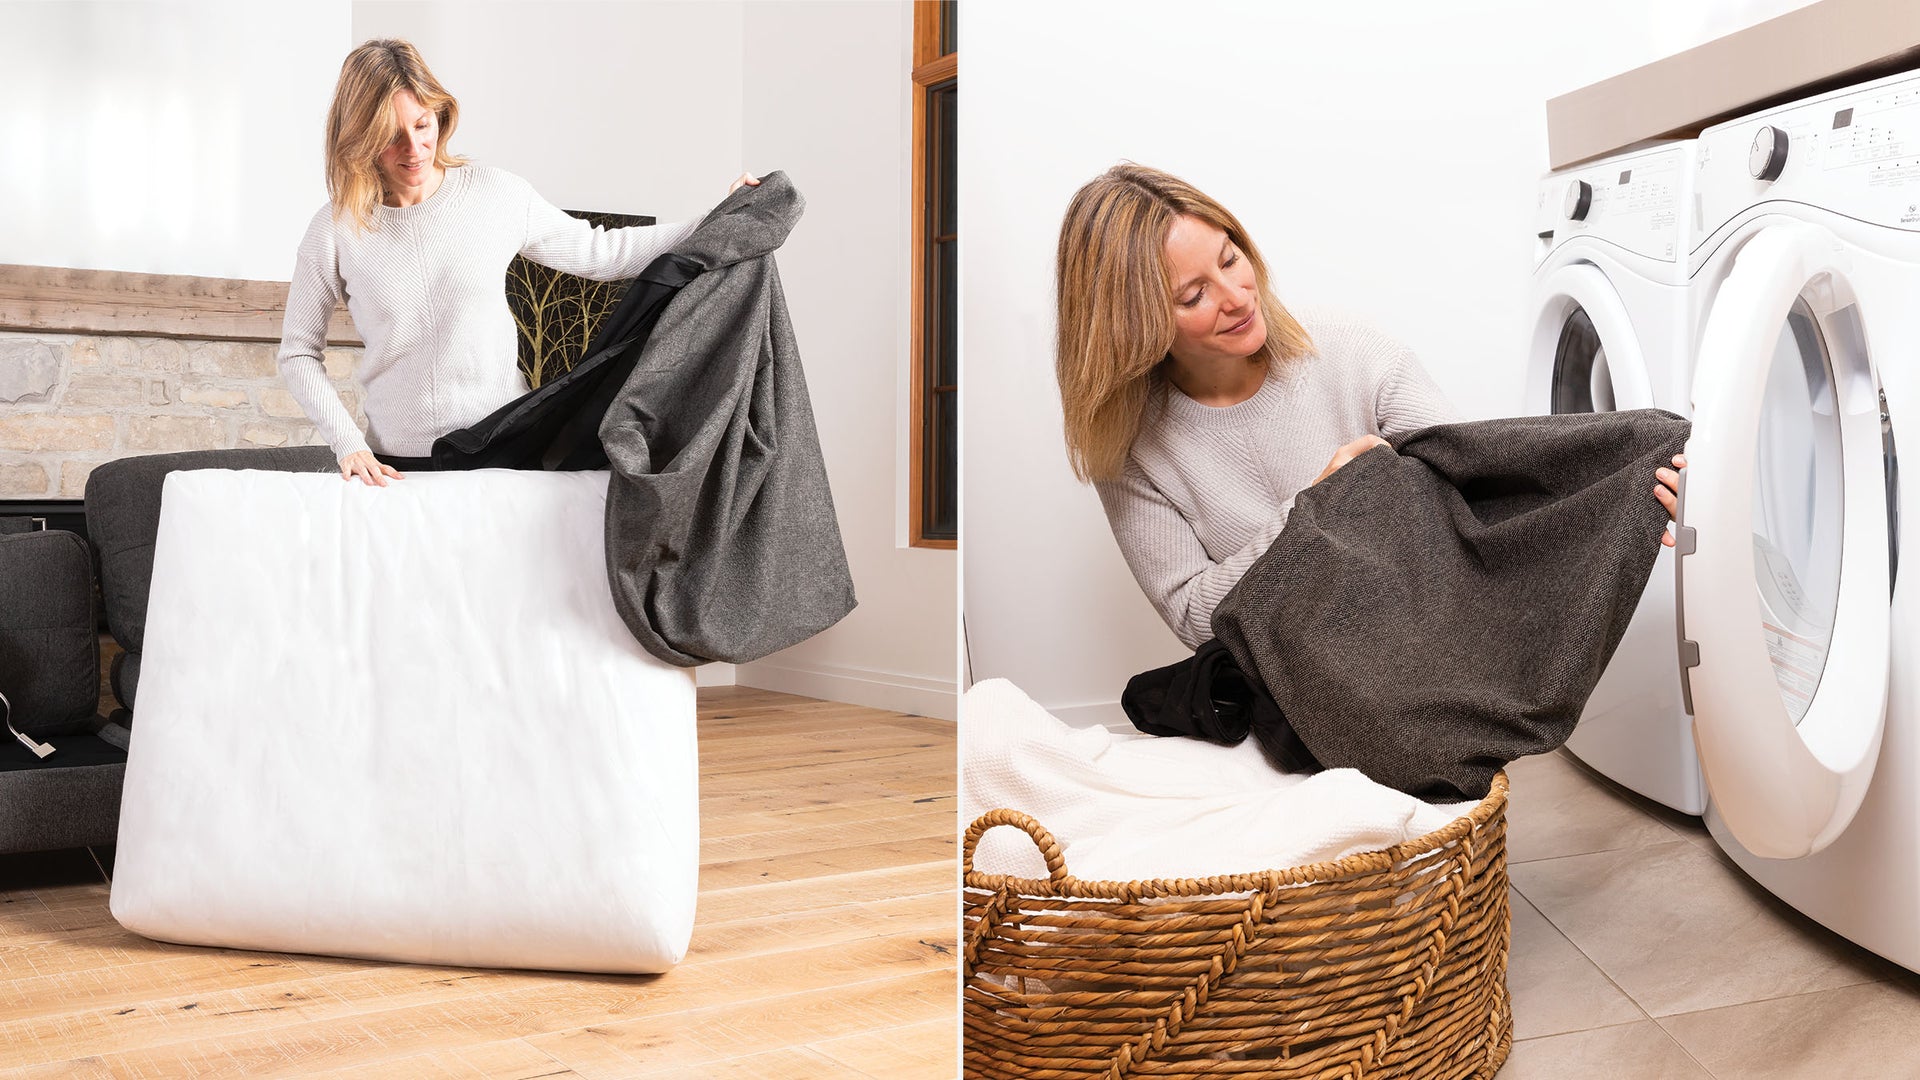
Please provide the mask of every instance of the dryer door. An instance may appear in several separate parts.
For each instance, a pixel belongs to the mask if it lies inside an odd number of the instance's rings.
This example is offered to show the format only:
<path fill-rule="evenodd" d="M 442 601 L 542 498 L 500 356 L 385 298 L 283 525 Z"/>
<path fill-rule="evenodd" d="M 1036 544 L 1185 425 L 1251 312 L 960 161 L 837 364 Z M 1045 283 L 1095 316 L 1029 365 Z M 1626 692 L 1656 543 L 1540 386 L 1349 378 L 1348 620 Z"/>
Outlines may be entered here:
<path fill-rule="evenodd" d="M 1755 854 L 1773 858 L 1799 857 L 1824 848 L 1850 823 L 1871 778 L 1882 738 L 1889 660 L 1889 557 L 1879 401 L 1865 323 L 1850 281 L 1848 252 L 1831 232 L 1804 223 L 1783 223 L 1764 227 L 1741 248 L 1705 326 L 1693 388 L 1694 416 L 1676 562 L 1683 678 L 1701 762 L 1712 799 L 1737 840 Z"/>
<path fill-rule="evenodd" d="M 1528 408 L 1533 413 L 1603 412 L 1649 407 L 1653 404 L 1651 385 L 1639 342 L 1620 297 L 1603 272 L 1589 263 L 1570 263 L 1551 272 L 1536 289 L 1536 321 L 1531 343 Z"/>

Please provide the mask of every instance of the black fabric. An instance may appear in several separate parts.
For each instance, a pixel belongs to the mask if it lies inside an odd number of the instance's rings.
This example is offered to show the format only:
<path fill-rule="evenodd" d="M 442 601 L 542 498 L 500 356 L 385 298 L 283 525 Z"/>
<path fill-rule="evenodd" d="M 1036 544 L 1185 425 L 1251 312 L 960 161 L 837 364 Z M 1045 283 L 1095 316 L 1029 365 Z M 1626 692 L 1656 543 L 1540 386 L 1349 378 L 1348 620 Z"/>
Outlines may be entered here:
<path fill-rule="evenodd" d="M 690 666 L 711 661 L 746 662 L 794 644 L 839 621 L 854 605 L 854 593 L 798 352 L 773 256 L 800 218 L 805 201 L 783 172 L 774 172 L 728 196 L 673 252 L 702 270 L 663 311 L 629 378 L 615 397 L 598 431 L 612 467 L 606 522 L 608 573 L 616 607 L 642 647 L 668 663 Z"/>
<path fill-rule="evenodd" d="M 338 472 L 338 466 L 328 446 L 194 451 L 122 458 L 99 465 L 88 476 L 85 495 L 87 527 L 97 555 L 101 589 L 108 625 L 117 642 L 129 653 L 141 652 L 165 475 L 173 471 L 196 469 L 248 469 L 299 472 Z"/>
<path fill-rule="evenodd" d="M 1312 773 L 1321 769 L 1264 689 L 1240 670 L 1231 653 L 1217 640 L 1209 640 L 1185 660 L 1133 676 L 1121 698 L 1123 709 L 1137 730 L 1158 736 L 1188 736 L 1227 746 L 1238 745 L 1252 732 L 1270 764 L 1287 772 Z"/>
<path fill-rule="evenodd" d="M 126 748 L 118 747 L 96 734 L 83 732 L 71 732 L 40 738 L 43 743 L 54 747 L 54 753 L 45 758 L 40 758 L 10 736 L 0 742 L 0 774 L 28 770 L 55 770 L 124 763 L 127 756 Z M 99 722 L 96 717 L 89 722 Z"/>
<path fill-rule="evenodd" d="M 99 697 L 99 646 L 93 602 L 93 565 L 88 543 L 81 536 L 61 529 L 0 535 L 0 691 L 11 703 L 10 720 L 17 729 L 32 736 L 67 731 L 93 717 Z M 0 740 L 19 746 L 9 733 L 0 727 Z"/>
<path fill-rule="evenodd" d="M 668 252 L 655 260 L 630 283 L 621 300 L 597 330 L 584 358 L 565 374 L 504 405 L 479 422 L 436 439 L 427 457 L 376 456 L 402 472 L 496 468 L 567 471 L 606 469 L 609 463 L 597 431 L 609 405 L 635 366 L 651 330 L 670 301 L 701 271 L 692 261 Z"/>
<path fill-rule="evenodd" d="M 1424 428 L 1369 451 L 1298 495 L 1284 530 L 1214 611 L 1212 629 L 1242 670 L 1255 675 L 1314 758 L 1328 768 L 1351 767 L 1401 791 L 1432 799 L 1484 798 L 1494 773 L 1516 758 L 1553 749 L 1564 742 L 1632 616 L 1655 559 L 1667 514 L 1653 496 L 1654 473 L 1683 448 L 1690 426 L 1669 412 L 1633 412 L 1504 419 Z"/>

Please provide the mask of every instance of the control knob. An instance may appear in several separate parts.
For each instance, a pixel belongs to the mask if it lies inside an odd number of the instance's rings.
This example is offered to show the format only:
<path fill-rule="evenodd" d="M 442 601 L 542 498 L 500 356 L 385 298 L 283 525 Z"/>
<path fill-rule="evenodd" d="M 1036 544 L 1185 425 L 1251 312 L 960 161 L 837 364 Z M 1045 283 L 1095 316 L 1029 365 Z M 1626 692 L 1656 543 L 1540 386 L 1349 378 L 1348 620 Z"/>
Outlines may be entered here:
<path fill-rule="evenodd" d="M 1563 210 L 1566 217 L 1573 221 L 1584 221 L 1591 208 L 1593 189 L 1589 183 L 1575 179 L 1567 186 Z"/>
<path fill-rule="evenodd" d="M 1749 167 L 1751 175 L 1756 179 L 1769 182 L 1776 180 L 1781 175 L 1788 156 L 1789 140 L 1785 131 L 1769 125 L 1764 125 L 1757 131 L 1749 153 Z"/>

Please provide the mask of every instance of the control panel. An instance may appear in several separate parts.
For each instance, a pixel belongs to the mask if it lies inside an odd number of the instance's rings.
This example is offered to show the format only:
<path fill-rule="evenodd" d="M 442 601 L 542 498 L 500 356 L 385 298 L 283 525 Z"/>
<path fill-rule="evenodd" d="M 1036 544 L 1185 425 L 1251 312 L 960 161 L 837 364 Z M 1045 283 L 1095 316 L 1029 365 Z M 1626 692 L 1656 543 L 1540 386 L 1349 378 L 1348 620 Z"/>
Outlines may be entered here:
<path fill-rule="evenodd" d="M 1920 72 L 1906 72 L 1848 89 L 1832 92 L 1708 129 L 1700 136 L 1696 186 L 1699 196 L 1696 245 L 1729 221 L 1761 202 L 1780 200 L 1815 205 L 1858 220 L 1911 231 L 1920 231 Z"/>
<path fill-rule="evenodd" d="M 1692 143 L 1669 144 L 1552 174 L 1543 181 L 1542 204 L 1556 210 L 1552 240 L 1555 246 L 1577 236 L 1592 236 L 1648 258 L 1675 262 L 1686 250 L 1676 229 L 1692 175 Z"/>

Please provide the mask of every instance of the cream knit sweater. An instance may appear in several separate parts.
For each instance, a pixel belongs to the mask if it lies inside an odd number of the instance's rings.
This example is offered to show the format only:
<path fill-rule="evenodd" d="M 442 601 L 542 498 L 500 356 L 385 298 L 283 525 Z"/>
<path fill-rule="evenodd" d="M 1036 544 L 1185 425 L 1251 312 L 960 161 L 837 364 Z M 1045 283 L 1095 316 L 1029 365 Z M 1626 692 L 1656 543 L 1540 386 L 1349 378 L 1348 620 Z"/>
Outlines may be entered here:
<path fill-rule="evenodd" d="M 603 230 L 566 214 L 542 199 L 525 180 L 499 169 L 469 164 L 449 169 L 435 194 L 413 207 L 376 207 L 374 228 L 363 233 L 324 205 L 313 217 L 297 254 L 278 357 L 282 378 L 338 459 L 369 448 L 383 455 L 426 456 L 435 438 L 475 422 L 529 389 L 517 366 L 516 330 L 505 298 L 505 271 L 515 253 L 561 271 L 599 280 L 629 278 L 686 237 L 698 222 Z M 366 347 L 353 375 L 362 395 L 368 428 L 365 439 L 327 377 L 322 362 L 327 321 L 342 296 Z"/>
<path fill-rule="evenodd" d="M 1096 485 L 1117 541 L 1138 583 L 1177 637 L 1191 649 L 1213 636 L 1210 623 L 1214 608 L 1283 529 L 1297 492 L 1312 483 L 1340 445 L 1365 435 L 1387 436 L 1457 419 L 1451 407 L 1408 349 L 1348 316 L 1295 312 L 1315 343 L 1315 353 L 1272 368 L 1255 396 L 1227 408 L 1201 405 L 1169 385 L 1152 399 L 1121 476 Z"/>

